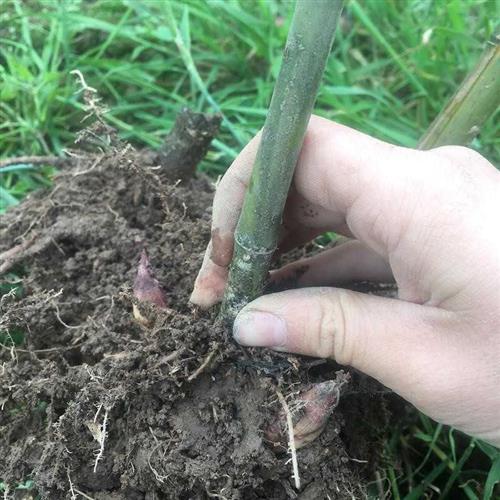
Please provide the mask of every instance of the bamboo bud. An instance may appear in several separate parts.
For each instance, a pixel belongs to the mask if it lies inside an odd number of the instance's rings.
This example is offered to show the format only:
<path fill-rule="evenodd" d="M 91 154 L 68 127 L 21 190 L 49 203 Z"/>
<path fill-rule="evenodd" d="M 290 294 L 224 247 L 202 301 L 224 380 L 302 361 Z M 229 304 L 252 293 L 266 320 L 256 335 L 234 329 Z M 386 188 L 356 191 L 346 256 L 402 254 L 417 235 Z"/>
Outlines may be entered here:
<path fill-rule="evenodd" d="M 300 401 L 304 406 L 303 411 L 303 415 L 294 426 L 293 430 L 297 449 L 299 449 L 314 441 L 323 431 L 330 416 L 338 404 L 340 397 L 340 386 L 334 380 L 329 380 L 315 385 L 301 396 Z"/>
<path fill-rule="evenodd" d="M 293 432 L 296 450 L 313 442 L 323 431 L 334 409 L 338 406 L 342 387 L 346 385 L 350 379 L 350 375 L 341 371 L 337 373 L 336 379 L 314 384 L 307 390 L 303 392 L 291 403 L 293 424 Z M 285 415 L 281 411 L 277 418 L 269 424 L 264 433 L 267 441 L 273 444 L 277 450 L 286 449 Z"/>
<path fill-rule="evenodd" d="M 167 305 L 165 293 L 160 284 L 154 275 L 146 250 L 144 249 L 141 254 L 133 289 L 134 297 L 140 302 L 152 304 L 161 309 L 167 309 Z M 144 326 L 150 326 L 151 320 L 142 313 L 138 305 L 133 303 L 133 314 L 135 319 Z"/>

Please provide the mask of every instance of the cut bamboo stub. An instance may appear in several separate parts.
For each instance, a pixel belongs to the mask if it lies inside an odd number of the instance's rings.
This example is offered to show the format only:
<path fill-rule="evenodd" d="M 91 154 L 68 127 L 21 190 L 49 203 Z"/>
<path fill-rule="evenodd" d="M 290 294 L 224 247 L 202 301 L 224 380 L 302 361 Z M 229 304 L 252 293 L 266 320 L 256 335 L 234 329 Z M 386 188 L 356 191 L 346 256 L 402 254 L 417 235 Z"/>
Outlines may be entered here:
<path fill-rule="evenodd" d="M 500 34 L 496 34 L 488 44 L 477 65 L 469 74 L 443 110 L 437 117 L 419 142 L 419 148 L 424 150 L 445 145 L 468 145 L 480 131 L 481 127 L 491 114 L 497 110 L 500 103 Z"/>
<path fill-rule="evenodd" d="M 277 245 L 282 214 L 297 160 L 330 49 L 343 4 L 342 0 L 297 0 L 292 23 L 284 51 L 282 64 L 273 94 L 248 188 L 235 234 L 235 247 L 221 313 L 222 319 L 231 322 L 242 307 L 262 293 L 272 257 Z"/>

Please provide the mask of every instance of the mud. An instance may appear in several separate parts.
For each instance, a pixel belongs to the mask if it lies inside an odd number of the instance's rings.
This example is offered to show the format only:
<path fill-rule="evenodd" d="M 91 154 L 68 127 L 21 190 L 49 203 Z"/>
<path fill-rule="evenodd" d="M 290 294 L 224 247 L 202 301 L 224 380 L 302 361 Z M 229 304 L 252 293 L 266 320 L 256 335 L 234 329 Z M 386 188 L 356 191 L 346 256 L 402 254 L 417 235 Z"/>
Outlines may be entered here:
<path fill-rule="evenodd" d="M 31 479 L 40 498 L 145 499 L 279 499 L 364 498 L 378 463 L 387 416 L 383 391 L 358 373 L 351 373 L 351 382 L 320 437 L 297 453 L 302 489 L 295 490 L 287 451 L 275 451 L 264 438 L 265 430 L 280 412 L 277 389 L 291 402 L 298 393 L 317 382 L 333 379 L 340 368 L 332 362 L 237 347 L 215 320 L 217 311 L 202 313 L 187 302 L 209 235 L 213 187 L 208 179 L 197 177 L 177 183 L 153 162 L 159 159 L 149 151 L 137 151 L 111 137 L 105 143 L 83 137 L 85 153 L 75 150 L 73 160 L 61 169 L 50 190 L 38 192 L 0 218 L 0 265 L 3 269 L 2 282 L 14 290 L 0 299 L 0 480 L 19 498 L 24 492 L 14 488 Z M 142 249 L 146 247 L 149 259 L 166 294 L 168 310 L 140 305 L 152 323 L 146 328 L 133 319 L 131 289 Z M 176 158 L 163 148 L 162 155 Z"/>

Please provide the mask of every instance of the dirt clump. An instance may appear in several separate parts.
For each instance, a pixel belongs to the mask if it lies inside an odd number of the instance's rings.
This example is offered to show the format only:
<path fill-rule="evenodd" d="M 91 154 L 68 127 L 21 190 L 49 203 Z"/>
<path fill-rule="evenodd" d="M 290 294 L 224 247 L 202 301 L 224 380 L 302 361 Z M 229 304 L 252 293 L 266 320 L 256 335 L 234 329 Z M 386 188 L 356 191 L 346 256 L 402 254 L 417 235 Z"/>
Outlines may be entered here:
<path fill-rule="evenodd" d="M 156 169 L 159 156 L 149 151 L 139 151 L 113 138 L 106 147 L 85 144 L 59 172 L 50 190 L 36 193 L 0 218 L 0 262 L 3 284 L 22 278 L 22 287 L 2 297 L 0 316 L 0 479 L 14 493 L 16 486 L 30 478 L 42 499 L 84 498 L 103 499 L 276 499 L 365 498 L 367 482 L 378 462 L 382 431 L 387 421 L 383 396 L 373 396 L 371 383 L 355 373 L 320 437 L 297 452 L 301 489 L 295 490 L 287 450 L 276 451 L 266 440 L 264 431 L 282 410 L 276 396 L 278 388 L 291 403 L 296 395 L 316 383 L 334 379 L 339 368 L 332 362 L 237 347 L 215 320 L 215 312 L 202 313 L 189 305 L 189 294 L 209 236 L 213 189 L 209 180 L 199 176 L 176 183 L 164 168 Z M 131 311 L 135 300 L 131 289 L 142 250 L 146 248 L 149 260 L 165 292 L 167 309 L 141 304 L 151 321 L 148 327 L 135 321 Z M 180 156 L 163 148 L 160 156 L 174 158 Z M 199 147 L 207 148 L 206 137 Z"/>

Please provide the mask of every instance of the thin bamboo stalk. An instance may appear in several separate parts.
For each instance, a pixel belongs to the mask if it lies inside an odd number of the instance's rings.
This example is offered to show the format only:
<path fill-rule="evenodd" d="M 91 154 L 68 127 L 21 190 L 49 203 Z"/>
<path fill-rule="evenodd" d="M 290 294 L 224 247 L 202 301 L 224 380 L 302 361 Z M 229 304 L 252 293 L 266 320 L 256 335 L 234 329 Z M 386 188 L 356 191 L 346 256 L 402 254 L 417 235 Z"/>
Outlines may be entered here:
<path fill-rule="evenodd" d="M 221 311 L 223 319 L 232 321 L 242 307 L 262 293 L 272 257 L 276 249 L 283 210 L 306 129 L 333 40 L 336 27 L 342 8 L 343 0 L 297 0 L 294 14 L 283 56 L 283 60 L 264 127 L 252 174 L 235 235 L 235 249 Z"/>
<path fill-rule="evenodd" d="M 497 34 L 488 44 L 477 65 L 469 74 L 442 111 L 431 125 L 420 141 L 418 147 L 424 150 L 443 145 L 468 145 L 480 131 L 481 127 L 491 114 L 497 110 L 500 104 L 500 35 Z"/>

